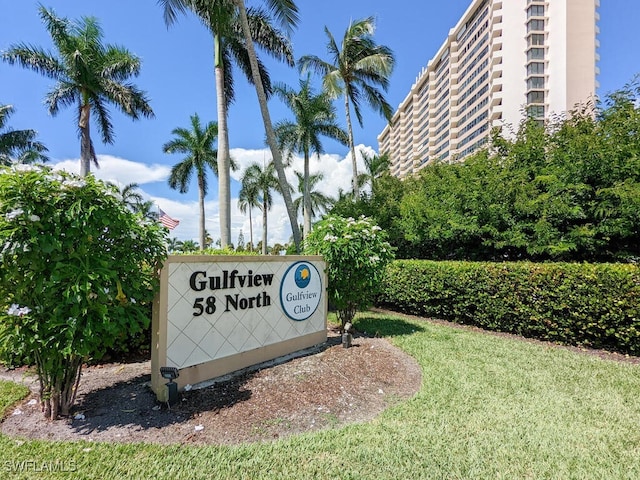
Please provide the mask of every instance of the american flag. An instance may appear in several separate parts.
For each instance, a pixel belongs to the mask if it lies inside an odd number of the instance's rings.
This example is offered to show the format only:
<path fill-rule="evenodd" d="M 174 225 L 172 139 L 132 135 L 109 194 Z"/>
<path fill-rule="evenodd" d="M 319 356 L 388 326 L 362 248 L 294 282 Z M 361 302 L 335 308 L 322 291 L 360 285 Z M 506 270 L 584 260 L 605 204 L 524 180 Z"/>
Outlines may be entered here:
<path fill-rule="evenodd" d="M 161 209 L 159 207 L 159 220 L 163 225 L 171 230 L 172 230 L 177 226 L 180 224 L 179 220 L 174 219 L 168 215 Z"/>

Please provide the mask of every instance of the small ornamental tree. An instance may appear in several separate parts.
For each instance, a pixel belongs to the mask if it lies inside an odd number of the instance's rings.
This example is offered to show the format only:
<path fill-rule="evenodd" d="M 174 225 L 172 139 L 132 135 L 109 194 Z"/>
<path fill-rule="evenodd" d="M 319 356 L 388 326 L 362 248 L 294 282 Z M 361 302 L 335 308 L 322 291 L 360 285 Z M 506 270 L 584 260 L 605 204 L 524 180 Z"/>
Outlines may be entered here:
<path fill-rule="evenodd" d="M 68 173 L 26 165 L 0 169 L 0 348 L 29 354 L 35 365 L 40 384 L 40 397 L 45 417 L 52 420 L 60 415 L 68 415 L 74 402 L 83 363 L 91 358 L 100 358 L 104 351 L 129 334 L 139 332 L 149 324 L 148 308 L 157 287 L 157 271 L 166 254 L 166 230 L 157 222 L 150 223 L 128 209 L 118 196 L 117 190 L 90 176 L 82 178 Z"/>
<path fill-rule="evenodd" d="M 328 216 L 316 224 L 313 230 L 305 240 L 305 249 L 307 254 L 322 254 L 328 266 L 328 289 L 329 301 L 335 309 L 343 331 L 346 323 L 352 321 L 356 312 L 371 306 L 374 297 L 379 291 L 380 285 L 386 266 L 393 258 L 392 248 L 386 240 L 386 233 L 369 218 L 362 216 L 358 219 Z"/>

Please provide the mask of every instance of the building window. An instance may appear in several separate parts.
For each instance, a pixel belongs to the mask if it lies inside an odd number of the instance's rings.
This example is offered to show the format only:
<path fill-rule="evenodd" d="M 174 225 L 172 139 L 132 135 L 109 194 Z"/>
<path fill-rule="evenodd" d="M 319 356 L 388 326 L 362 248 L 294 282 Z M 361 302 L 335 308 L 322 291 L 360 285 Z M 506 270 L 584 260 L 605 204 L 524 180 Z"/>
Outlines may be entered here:
<path fill-rule="evenodd" d="M 542 105 L 532 105 L 528 107 L 527 106 L 527 111 L 530 118 L 538 119 L 543 118 L 544 118 L 545 112 L 545 107 Z"/>
<path fill-rule="evenodd" d="M 542 91 L 532 91 L 527 94 L 527 103 L 529 104 L 540 103 L 544 103 L 544 92 Z"/>
<path fill-rule="evenodd" d="M 527 18 L 534 17 L 544 17 L 545 13 L 544 9 L 544 5 L 531 5 L 527 10 Z"/>
<path fill-rule="evenodd" d="M 539 60 L 544 59 L 545 48 L 530 48 L 527 52 L 527 60 Z"/>
<path fill-rule="evenodd" d="M 544 34 L 531 34 L 528 39 L 528 45 L 531 46 L 543 46 L 545 43 L 545 38 Z"/>
<path fill-rule="evenodd" d="M 530 89 L 544 89 L 545 85 L 545 82 L 544 77 L 531 77 L 527 79 L 527 88 Z"/>
<path fill-rule="evenodd" d="M 544 63 L 540 62 L 532 62 L 527 65 L 527 75 L 536 75 L 544 74 Z"/>
<path fill-rule="evenodd" d="M 527 24 L 527 32 L 536 31 L 544 31 L 545 24 L 545 20 L 536 19 L 532 19 L 534 20 L 530 20 Z"/>

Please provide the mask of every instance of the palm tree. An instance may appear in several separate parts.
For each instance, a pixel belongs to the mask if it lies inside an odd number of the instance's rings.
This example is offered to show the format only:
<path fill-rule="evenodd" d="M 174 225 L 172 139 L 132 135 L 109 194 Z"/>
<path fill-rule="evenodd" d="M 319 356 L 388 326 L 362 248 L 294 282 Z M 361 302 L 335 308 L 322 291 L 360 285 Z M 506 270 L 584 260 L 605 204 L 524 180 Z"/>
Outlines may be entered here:
<path fill-rule="evenodd" d="M 272 155 L 274 165 L 289 218 L 296 250 L 300 252 L 300 230 L 297 223 L 297 216 L 294 208 L 281 154 L 277 142 L 267 103 L 267 96 L 261 80 L 261 74 L 256 54 L 244 0 L 233 0 L 239 10 L 242 30 L 244 35 L 253 79 L 264 125 L 268 144 Z M 288 30 L 294 27 L 298 21 L 298 9 L 293 0 L 264 0 L 274 17 Z"/>
<path fill-rule="evenodd" d="M 130 211 L 136 212 L 139 204 L 143 203 L 144 199 L 142 195 L 138 191 L 139 185 L 135 182 L 124 185 L 121 189 L 113 182 L 106 182 L 118 189 L 118 193 L 122 202 L 128 207 Z"/>
<path fill-rule="evenodd" d="M 326 26 L 325 31 L 328 38 L 327 49 L 331 57 L 331 63 L 312 55 L 304 56 L 299 60 L 300 71 L 310 69 L 322 75 L 324 89 L 334 98 L 344 97 L 345 110 L 353 170 L 352 184 L 355 198 L 358 198 L 357 170 L 353 132 L 350 109 L 352 105 L 360 126 L 364 126 L 360 107 L 362 100 L 390 121 L 394 111 L 378 87 L 386 91 L 389 85 L 389 79 L 395 64 L 395 60 L 392 50 L 385 46 L 377 45 L 373 38 L 375 27 L 373 16 L 351 23 L 345 32 L 340 48 Z"/>
<path fill-rule="evenodd" d="M 184 240 L 181 245 L 180 247 L 180 251 L 184 253 L 194 252 L 200 248 L 198 244 L 198 243 L 193 240 Z"/>
<path fill-rule="evenodd" d="M 362 153 L 366 171 L 358 175 L 358 185 L 359 189 L 363 187 L 367 184 L 369 184 L 371 188 L 371 192 L 374 193 L 377 179 L 384 175 L 389 173 L 390 161 L 388 153 L 385 153 L 381 155 L 373 155 L 371 156 L 363 152 Z"/>
<path fill-rule="evenodd" d="M 142 201 L 136 204 L 133 208 L 134 213 L 138 213 L 142 215 L 142 217 L 151 221 L 159 221 L 160 214 L 156 205 L 151 199 L 146 201 Z"/>
<path fill-rule="evenodd" d="M 8 118 L 14 113 L 14 109 L 12 105 L 0 105 L 0 165 L 8 165 L 12 163 L 33 163 L 37 161 L 46 162 L 49 158 L 43 153 L 48 151 L 46 147 L 40 142 L 35 140 L 37 132 L 33 130 L 14 130 L 7 127 Z"/>
<path fill-rule="evenodd" d="M 250 245 L 249 250 L 252 251 L 254 246 L 252 218 L 252 208 L 257 207 L 259 208 L 262 200 L 260 196 L 260 191 L 256 183 L 244 182 L 244 176 L 239 193 L 238 202 L 238 208 L 243 213 L 249 212 Z"/>
<path fill-rule="evenodd" d="M 251 164 L 245 171 L 242 177 L 242 184 L 244 189 L 251 190 L 255 189 L 260 193 L 261 201 L 259 207 L 262 211 L 263 219 L 262 254 L 267 255 L 267 213 L 271 208 L 273 204 L 272 190 L 280 191 L 280 185 L 278 180 L 275 175 L 275 166 L 273 162 L 269 162 L 264 168 L 257 163 Z"/>
<path fill-rule="evenodd" d="M 181 251 L 183 243 L 182 241 L 175 237 L 174 237 L 167 239 L 167 249 L 169 253 Z"/>
<path fill-rule="evenodd" d="M 159 217 L 159 213 L 154 202 L 151 200 L 145 200 L 142 194 L 138 192 L 139 186 L 136 182 L 127 184 L 120 189 L 114 182 L 107 182 L 110 186 L 116 190 L 120 199 L 123 203 L 131 212 L 140 214 L 144 218 L 151 221 L 158 221 Z"/>
<path fill-rule="evenodd" d="M 296 121 L 283 121 L 278 123 L 275 128 L 276 134 L 280 147 L 290 152 L 297 152 L 303 155 L 304 162 L 303 185 L 303 239 L 311 232 L 311 205 L 309 179 L 309 161 L 311 153 L 318 156 L 324 152 L 320 139 L 321 135 L 334 139 L 346 145 L 348 141 L 347 133 L 337 125 L 335 110 L 330 98 L 325 92 L 315 95 L 311 86 L 309 77 L 304 80 L 300 80 L 300 90 L 296 91 L 284 84 L 277 84 L 274 91 L 282 100 L 292 112 Z"/>
<path fill-rule="evenodd" d="M 297 213 L 304 209 L 303 202 L 305 189 L 307 189 L 309 200 L 309 216 L 312 220 L 322 210 L 326 211 L 334 203 L 333 199 L 314 189 L 319 182 L 323 180 L 324 175 L 320 173 L 313 174 L 308 177 L 305 182 L 305 176 L 296 170 L 295 174 L 298 180 L 298 193 L 303 194 L 294 201 Z M 308 231 L 306 225 L 304 228 L 306 233 Z"/>
<path fill-rule="evenodd" d="M 238 65 L 249 81 L 254 82 L 250 72 L 249 57 L 241 28 L 237 9 L 232 0 L 158 0 L 164 9 L 165 24 L 169 25 L 176 21 L 177 13 L 190 10 L 198 16 L 212 33 L 214 42 L 214 63 L 216 86 L 219 133 L 218 152 L 218 169 L 221 237 L 221 244 L 223 248 L 231 243 L 230 198 L 230 165 L 228 132 L 227 123 L 228 109 L 234 98 L 234 85 L 232 63 Z M 290 43 L 287 38 L 272 25 L 268 13 L 258 9 L 250 9 L 247 13 L 251 35 L 259 46 L 269 55 L 292 66 L 294 61 Z M 258 67 L 265 92 L 271 93 L 271 82 L 265 66 L 258 60 Z"/>
<path fill-rule="evenodd" d="M 43 49 L 25 44 L 12 45 L 1 57 L 10 64 L 18 64 L 25 68 L 31 69 L 57 82 L 45 97 L 45 102 L 51 115 L 55 116 L 61 108 L 76 104 L 78 108 L 76 123 L 79 129 L 81 141 L 81 176 L 89 174 L 91 161 L 98 166 L 95 150 L 90 134 L 90 117 L 92 112 L 96 115 L 98 128 L 104 143 L 113 143 L 114 133 L 107 106 L 109 102 L 136 121 L 140 116 L 153 117 L 153 113 L 144 92 L 128 82 L 130 77 L 140 75 L 141 60 L 123 47 L 102 44 L 103 31 L 94 17 L 84 17 L 78 22 L 72 22 L 65 18 L 57 18 L 53 12 L 41 6 L 38 10 L 60 56 L 56 57 Z"/>
<path fill-rule="evenodd" d="M 190 116 L 191 122 L 191 130 L 183 128 L 175 128 L 171 133 L 177 137 L 162 146 L 164 153 L 180 153 L 186 155 L 181 162 L 173 166 L 168 182 L 172 189 L 179 188 L 180 193 L 187 193 L 193 172 L 196 172 L 199 195 L 199 237 L 201 249 L 205 249 L 206 241 L 205 220 L 204 201 L 208 190 L 207 173 L 207 167 L 211 168 L 217 176 L 218 171 L 217 152 L 213 147 L 218 135 L 218 128 L 216 122 L 210 122 L 202 128 L 198 114 Z"/>

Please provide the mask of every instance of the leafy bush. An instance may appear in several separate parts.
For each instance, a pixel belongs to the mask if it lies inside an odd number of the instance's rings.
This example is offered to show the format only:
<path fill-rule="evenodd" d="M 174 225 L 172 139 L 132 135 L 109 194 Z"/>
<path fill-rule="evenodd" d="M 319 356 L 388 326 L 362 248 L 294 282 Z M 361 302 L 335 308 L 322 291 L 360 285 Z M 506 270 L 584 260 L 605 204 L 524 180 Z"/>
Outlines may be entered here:
<path fill-rule="evenodd" d="M 402 181 L 383 175 L 375 179 L 375 188 L 355 202 L 347 195 L 342 195 L 329 213 L 345 216 L 368 215 L 387 232 L 399 258 L 414 259 L 479 261 L 636 262 L 640 261 L 640 134 L 640 75 L 620 90 L 605 96 L 595 105 L 584 105 L 564 116 L 555 116 L 543 125 L 526 117 L 513 133 L 510 129 L 494 130 L 486 147 L 459 162 L 430 162 Z"/>
<path fill-rule="evenodd" d="M 377 292 L 387 264 L 393 259 L 392 248 L 386 240 L 386 234 L 369 219 L 363 216 L 358 219 L 329 216 L 317 223 L 313 230 L 305 240 L 305 250 L 307 254 L 322 254 L 328 269 L 328 293 L 329 303 L 335 307 L 342 326 L 353 319 L 356 312 L 371 305 Z"/>
<path fill-rule="evenodd" d="M 640 267 L 631 264 L 517 263 L 443 262 L 413 261 L 394 261 L 387 269 L 378 303 L 411 314 L 434 317 L 561 343 L 613 350 L 636 355 L 640 354 Z"/>
<path fill-rule="evenodd" d="M 106 350 L 130 335 L 141 331 L 149 325 L 148 307 L 157 286 L 157 270 L 166 253 L 165 242 L 166 230 L 157 222 L 147 222 L 138 214 L 132 213 L 119 199 L 115 190 L 90 176 L 82 178 L 62 172 L 57 173 L 45 168 L 19 165 L 0 170 L 0 299 L 0 346 L 6 351 L 32 355 L 40 381 L 40 392 L 46 418 L 56 419 L 59 412 L 66 415 L 74 401 L 83 362 L 102 355 Z"/>

